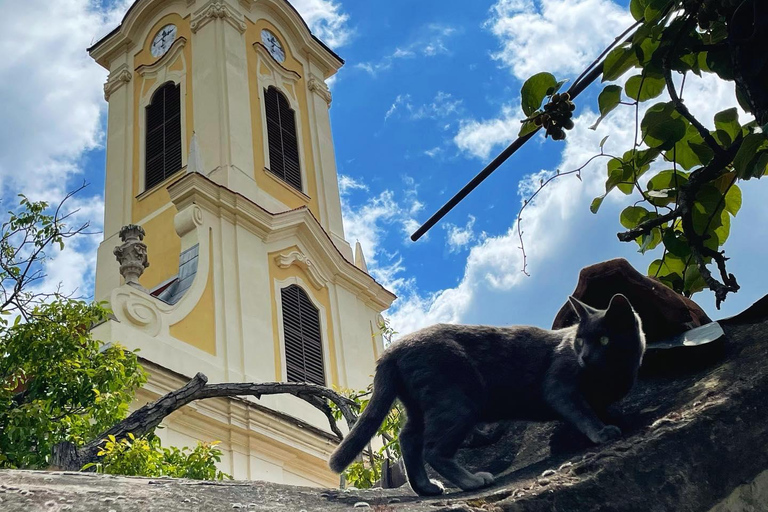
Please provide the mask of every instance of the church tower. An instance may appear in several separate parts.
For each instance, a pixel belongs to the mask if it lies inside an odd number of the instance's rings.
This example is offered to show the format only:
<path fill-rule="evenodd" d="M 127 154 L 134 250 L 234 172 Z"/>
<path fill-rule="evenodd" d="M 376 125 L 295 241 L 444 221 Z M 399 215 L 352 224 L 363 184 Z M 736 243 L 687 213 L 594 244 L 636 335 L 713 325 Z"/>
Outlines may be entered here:
<path fill-rule="evenodd" d="M 200 371 L 212 382 L 306 381 L 338 388 L 362 389 L 370 383 L 376 360 L 383 349 L 381 314 L 396 298 L 369 275 L 360 249 L 354 254 L 344 236 L 329 112 L 332 97 L 325 81 L 343 65 L 342 59 L 315 37 L 288 0 L 136 0 L 118 27 L 88 50 L 94 60 L 110 71 L 104 90 L 108 104 L 104 239 L 98 253 L 95 299 L 109 301 L 114 318 L 96 329 L 99 338 L 137 349 L 151 378 L 138 397 L 145 402 L 179 387 Z M 197 402 L 169 417 L 159 434 L 167 445 L 193 445 L 196 440 L 220 441 L 225 454 L 221 469 L 236 477 L 309 485 L 334 485 L 338 481 L 325 464 L 335 445 L 324 415 L 291 396 L 272 396 L 261 400 L 217 399 Z"/>

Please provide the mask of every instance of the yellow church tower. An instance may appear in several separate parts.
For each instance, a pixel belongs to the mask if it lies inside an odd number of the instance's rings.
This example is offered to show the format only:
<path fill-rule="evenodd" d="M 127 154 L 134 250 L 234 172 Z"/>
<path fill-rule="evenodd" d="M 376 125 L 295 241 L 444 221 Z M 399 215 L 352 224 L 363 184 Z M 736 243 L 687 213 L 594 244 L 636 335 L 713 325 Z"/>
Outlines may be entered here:
<path fill-rule="evenodd" d="M 312 34 L 298 13 L 286 0 L 136 0 L 118 27 L 88 50 L 93 59 L 110 72 L 104 88 L 108 104 L 104 239 L 98 251 L 95 299 L 109 301 L 114 318 L 97 328 L 96 335 L 138 350 L 151 377 L 138 398 L 145 402 L 179 387 L 200 371 L 212 382 L 304 381 L 356 390 L 367 386 L 382 348 L 381 314 L 396 298 L 369 275 L 360 250 L 356 258 L 344 236 L 329 112 L 332 97 L 325 82 L 344 62 Z M 168 418 L 159 434 L 167 445 L 192 445 L 197 440 L 219 440 L 226 455 L 220 468 L 238 478 L 326 486 L 339 482 L 325 464 L 335 445 L 324 415 L 292 396 L 272 396 L 261 400 L 217 399 L 197 402 Z"/>

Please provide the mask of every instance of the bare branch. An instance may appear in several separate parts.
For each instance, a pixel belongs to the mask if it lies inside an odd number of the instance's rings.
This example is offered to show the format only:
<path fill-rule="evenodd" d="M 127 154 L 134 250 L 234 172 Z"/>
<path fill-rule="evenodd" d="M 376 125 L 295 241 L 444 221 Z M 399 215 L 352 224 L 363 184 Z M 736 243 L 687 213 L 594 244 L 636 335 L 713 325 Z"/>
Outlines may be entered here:
<path fill-rule="evenodd" d="M 333 417 L 327 401 L 333 402 L 340 410 L 347 424 L 351 429 L 357 418 L 354 402 L 325 387 L 308 383 L 235 383 L 207 384 L 207 378 L 203 373 L 199 373 L 184 386 L 139 409 L 122 421 L 102 433 L 93 440 L 78 448 L 68 441 L 54 446 L 52 461 L 52 465 L 62 469 L 78 471 L 86 464 L 97 460 L 97 454 L 104 439 L 111 435 L 118 439 L 126 438 L 129 433 L 139 437 L 152 431 L 169 415 L 180 408 L 196 400 L 221 397 L 252 396 L 258 399 L 263 395 L 290 394 L 305 401 L 325 414 L 329 421 L 332 430 L 341 440 L 343 437 Z"/>

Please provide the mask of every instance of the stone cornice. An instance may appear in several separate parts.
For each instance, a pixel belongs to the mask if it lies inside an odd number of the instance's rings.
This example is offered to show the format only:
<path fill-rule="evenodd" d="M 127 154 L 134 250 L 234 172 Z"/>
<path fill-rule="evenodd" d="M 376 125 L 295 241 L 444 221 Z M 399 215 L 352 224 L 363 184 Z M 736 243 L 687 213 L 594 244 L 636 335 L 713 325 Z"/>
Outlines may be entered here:
<path fill-rule="evenodd" d="M 295 265 L 305 270 L 307 276 L 313 286 L 317 289 L 321 289 L 325 287 L 328 280 L 306 255 L 296 250 L 286 253 L 282 253 L 275 257 L 275 261 L 280 268 L 288 268 Z"/>
<path fill-rule="evenodd" d="M 109 101 L 110 96 L 121 87 L 127 84 L 131 81 L 133 76 L 127 65 L 124 64 L 109 74 L 109 76 L 104 86 L 104 97 L 106 101 Z"/>
<path fill-rule="evenodd" d="M 222 216 L 230 219 L 267 242 L 275 242 L 295 236 L 304 243 L 312 260 L 318 267 L 318 271 L 327 276 L 329 280 L 351 290 L 370 304 L 381 310 L 387 309 L 397 297 L 374 280 L 371 276 L 357 267 L 340 253 L 318 221 L 306 207 L 300 208 L 277 214 L 273 214 L 241 195 L 219 184 L 200 174 L 189 174 L 182 177 L 168 187 L 171 198 L 176 207 L 180 210 L 189 204 L 194 203 L 218 216 Z M 321 256 L 312 258 L 312 254 Z"/>
<path fill-rule="evenodd" d="M 222 2 L 213 2 L 208 5 L 194 14 L 190 26 L 192 33 L 195 33 L 210 22 L 220 19 L 226 22 L 242 34 L 246 31 L 247 27 L 244 21 L 226 4 Z"/>
<path fill-rule="evenodd" d="M 275 60 L 269 53 L 266 47 L 261 42 L 257 42 L 252 45 L 259 55 L 260 59 L 260 63 L 264 63 L 282 77 L 285 81 L 294 82 L 298 81 L 301 77 L 297 72 L 287 69 Z M 260 67 L 256 69 L 260 69 Z"/>
<path fill-rule="evenodd" d="M 182 51 L 188 41 L 183 37 L 179 37 L 172 45 L 170 49 L 159 59 L 155 62 L 149 65 L 140 66 L 136 71 L 139 75 L 143 77 L 157 73 L 161 69 L 167 64 L 172 62 Z"/>
<path fill-rule="evenodd" d="M 312 76 L 308 82 L 308 87 L 310 91 L 315 93 L 323 99 L 330 106 L 332 102 L 332 95 L 325 81 L 319 78 Z"/>

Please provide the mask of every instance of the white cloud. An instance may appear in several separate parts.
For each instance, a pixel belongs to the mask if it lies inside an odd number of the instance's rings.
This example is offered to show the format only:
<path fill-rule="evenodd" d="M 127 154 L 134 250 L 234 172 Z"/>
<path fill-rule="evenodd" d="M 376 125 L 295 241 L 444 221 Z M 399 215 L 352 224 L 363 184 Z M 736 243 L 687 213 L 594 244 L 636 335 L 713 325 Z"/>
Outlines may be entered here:
<path fill-rule="evenodd" d="M 413 178 L 408 176 L 402 178 L 406 189 L 397 195 L 392 190 L 388 189 L 368 198 L 361 204 L 352 204 L 349 196 L 352 189 L 368 189 L 366 184 L 342 175 L 340 186 L 344 229 L 347 240 L 360 242 L 364 252 L 369 269 L 378 282 L 397 293 L 401 290 L 410 286 L 411 281 L 401 275 L 404 270 L 402 259 L 397 250 L 390 252 L 383 246 L 383 240 L 393 229 L 402 232 L 403 240 L 420 225 L 414 217 L 424 208 L 418 197 L 418 187 Z M 355 186 L 349 186 L 350 181 Z"/>
<path fill-rule="evenodd" d="M 0 47 L 4 56 L 0 64 L 0 97 L 3 122 L 0 128 L 0 189 L 8 207 L 16 203 L 15 194 L 24 193 L 34 200 L 45 200 L 55 206 L 67 191 L 77 187 L 83 178 L 83 157 L 88 151 L 101 147 L 103 140 L 101 120 L 106 107 L 102 89 L 107 73 L 92 61 L 84 50 L 119 23 L 130 0 L 111 1 L 106 8 L 98 8 L 91 0 L 63 0 L 55 2 L 30 0 L 20 4 L 16 2 L 0 2 Z M 51 291 L 61 284 L 63 293 L 91 294 L 97 244 L 101 237 L 92 235 L 69 240 L 64 252 L 49 250 L 50 259 L 44 270 L 48 277 L 35 285 L 38 290 Z M 69 208 L 81 210 L 69 220 L 72 225 L 91 220 L 91 231 L 100 232 L 103 214 L 102 191 L 87 189 L 69 202 Z"/>
<path fill-rule="evenodd" d="M 450 51 L 447 46 L 447 41 L 452 37 L 458 33 L 457 29 L 450 26 L 439 24 L 430 24 L 422 31 L 426 34 L 404 47 L 398 47 L 391 53 L 383 57 L 377 62 L 364 62 L 355 64 L 355 68 L 363 70 L 375 77 L 380 72 L 391 69 L 394 63 L 398 60 L 415 58 L 419 56 L 428 57 L 432 57 L 440 55 L 449 55 Z"/>
<path fill-rule="evenodd" d="M 438 91 L 432 101 L 418 106 L 414 105 L 410 94 L 399 94 L 395 99 L 385 115 L 385 122 L 397 113 L 402 112 L 404 116 L 411 120 L 416 120 L 429 119 L 436 120 L 445 119 L 460 114 L 462 111 L 463 100 L 454 98 L 452 94 L 442 91 Z"/>
<path fill-rule="evenodd" d="M 465 249 L 469 244 L 475 240 L 474 227 L 476 219 L 473 215 L 469 215 L 467 224 L 463 227 L 458 226 L 450 223 L 445 224 L 444 228 L 447 232 L 446 237 L 446 241 L 449 251 L 453 253 L 458 252 Z"/>
<path fill-rule="evenodd" d="M 486 24 L 499 40 L 501 49 L 493 55 L 518 78 L 524 79 L 540 71 L 547 71 L 557 74 L 571 75 L 579 72 L 588 64 L 624 29 L 634 22 L 627 10 L 610 0 L 503 0 L 499 0 L 491 9 L 491 17 Z"/>
<path fill-rule="evenodd" d="M 461 121 L 459 130 L 454 138 L 454 142 L 460 150 L 480 159 L 488 159 L 495 148 L 509 143 L 517 137 L 521 126 L 520 119 L 524 117 L 519 106 L 506 105 L 502 107 L 501 116 L 495 118 L 478 121 L 473 119 L 466 119 Z"/>
<path fill-rule="evenodd" d="M 82 173 L 79 159 L 83 153 L 102 144 L 100 116 L 104 109 L 102 85 L 107 73 L 93 62 L 84 51 L 96 38 L 117 22 L 122 8 L 105 12 L 94 11 L 93 2 L 86 0 L 61 0 L 53 3 L 41 0 L 30 0 L 21 4 L 10 2 L 0 3 L 0 47 L 4 56 L 0 64 L 0 96 L 3 100 L 3 122 L 0 128 L 0 178 L 4 189 L 27 193 L 39 198 L 60 197 L 68 185 L 67 179 Z"/>
<path fill-rule="evenodd" d="M 451 94 L 443 91 L 438 91 L 433 101 L 412 110 L 411 114 L 411 118 L 416 120 L 428 118 L 431 119 L 439 119 L 448 117 L 460 113 L 463 100 L 454 98 Z"/>
<path fill-rule="evenodd" d="M 413 109 L 410 103 L 410 94 L 399 94 L 395 99 L 392 104 L 388 111 L 386 112 L 384 120 L 386 121 L 396 113 L 401 107 L 405 106 L 409 110 Z"/>
<path fill-rule="evenodd" d="M 368 191 L 368 186 L 361 182 L 349 176 L 345 175 L 339 175 L 338 179 L 339 183 L 340 194 L 343 196 L 347 194 L 353 190 L 361 190 Z"/>
<path fill-rule="evenodd" d="M 297 10 L 308 24 L 312 32 L 332 48 L 340 47 L 348 43 L 354 32 L 349 26 L 349 16 L 341 10 L 341 5 L 331 0 L 292 0 L 291 3 Z"/>

